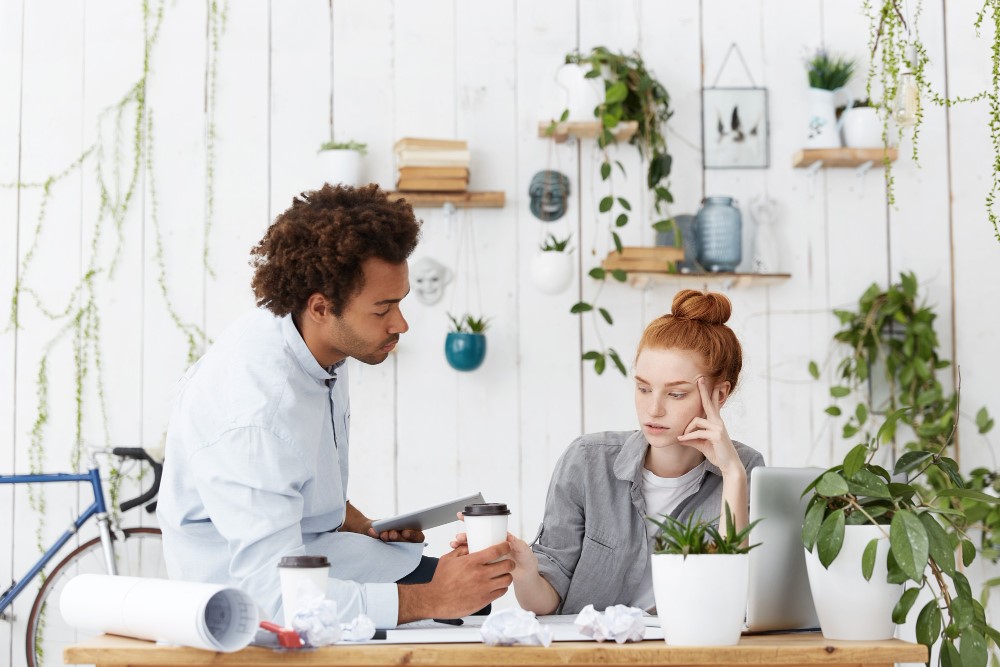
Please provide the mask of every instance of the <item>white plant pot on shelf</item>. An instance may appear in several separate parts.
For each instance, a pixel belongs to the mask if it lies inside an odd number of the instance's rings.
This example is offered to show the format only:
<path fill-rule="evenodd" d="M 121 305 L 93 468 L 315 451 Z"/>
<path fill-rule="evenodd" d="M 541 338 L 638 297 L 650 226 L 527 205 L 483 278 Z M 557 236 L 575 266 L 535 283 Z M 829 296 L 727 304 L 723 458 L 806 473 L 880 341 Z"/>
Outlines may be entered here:
<path fill-rule="evenodd" d="M 570 63 L 560 67 L 556 74 L 556 82 L 565 91 L 564 108 L 569 111 L 567 121 L 595 121 L 594 109 L 604 100 L 604 85 L 602 77 L 588 78 L 584 75 L 592 69 L 588 66 Z"/>
<path fill-rule="evenodd" d="M 656 554 L 652 557 L 652 575 L 657 612 L 666 644 L 674 646 L 729 646 L 738 644 L 745 621 L 749 578 L 749 565 L 748 554 L 726 555 L 719 554 L 683 556 L 679 555 Z"/>
<path fill-rule="evenodd" d="M 874 107 L 857 107 L 844 110 L 841 118 L 842 130 L 845 146 L 853 148 L 878 148 L 883 146 L 882 135 L 882 124 Z"/>
<path fill-rule="evenodd" d="M 541 251 L 534 256 L 531 267 L 533 283 L 539 291 L 548 294 L 557 294 L 563 292 L 570 284 L 574 275 L 573 255 L 569 252 L 553 251 Z"/>
<path fill-rule="evenodd" d="M 819 558 L 817 549 L 804 552 L 810 585 L 823 636 L 828 639 L 845 640 L 881 640 L 894 638 L 895 626 L 890 616 L 903 591 L 902 585 L 887 583 L 888 526 L 856 525 L 846 527 L 844 541 L 840 552 L 828 568 L 824 568 Z M 865 581 L 862 571 L 862 556 L 865 548 L 871 539 L 879 539 L 872 579 Z"/>
<path fill-rule="evenodd" d="M 808 94 L 808 118 L 805 149 L 818 149 L 837 148 L 841 147 L 840 133 L 838 128 L 835 110 L 835 97 L 838 91 L 832 91 L 810 87 Z"/>
<path fill-rule="evenodd" d="M 343 185 L 357 187 L 361 184 L 361 155 L 358 151 L 351 149 L 334 149 L 320 151 L 321 175 L 323 180 L 331 185 Z"/>

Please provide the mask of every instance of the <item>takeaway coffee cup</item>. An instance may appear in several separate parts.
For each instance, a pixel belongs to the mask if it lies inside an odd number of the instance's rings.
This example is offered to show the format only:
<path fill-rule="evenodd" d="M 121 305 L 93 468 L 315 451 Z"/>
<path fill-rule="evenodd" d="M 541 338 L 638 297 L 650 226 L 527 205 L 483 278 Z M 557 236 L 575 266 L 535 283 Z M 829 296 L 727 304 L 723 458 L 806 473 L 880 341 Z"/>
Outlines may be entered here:
<path fill-rule="evenodd" d="M 505 503 L 483 503 L 466 505 L 463 512 L 468 547 L 470 553 L 476 552 L 506 541 L 508 518 L 510 511 Z"/>
<path fill-rule="evenodd" d="M 282 603 L 284 614 L 284 627 L 290 627 L 295 614 L 303 604 L 302 594 L 310 592 L 308 587 L 303 592 L 303 584 L 310 581 L 325 597 L 330 565 L 326 556 L 287 556 L 280 559 L 278 566 L 282 595 Z"/>

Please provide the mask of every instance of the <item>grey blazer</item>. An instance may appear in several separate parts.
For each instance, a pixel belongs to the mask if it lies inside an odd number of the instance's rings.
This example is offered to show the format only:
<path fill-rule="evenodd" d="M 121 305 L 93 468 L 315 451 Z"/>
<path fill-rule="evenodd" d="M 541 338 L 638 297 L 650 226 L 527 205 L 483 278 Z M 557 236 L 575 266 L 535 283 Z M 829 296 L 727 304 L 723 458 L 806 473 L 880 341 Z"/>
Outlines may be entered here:
<path fill-rule="evenodd" d="M 561 601 L 556 614 L 577 613 L 589 603 L 599 611 L 616 604 L 629 604 L 641 582 L 650 552 L 645 530 L 646 512 L 641 483 L 644 459 L 648 445 L 641 431 L 605 432 L 586 435 L 575 440 L 557 462 L 548 492 L 543 520 L 532 546 L 538 560 L 540 573 L 553 586 Z M 707 470 L 697 491 L 682 502 L 671 515 L 683 521 L 692 516 L 717 520 L 722 497 L 722 477 L 718 468 L 706 461 Z M 764 461 L 760 452 L 734 441 L 735 448 L 748 473 Z"/>

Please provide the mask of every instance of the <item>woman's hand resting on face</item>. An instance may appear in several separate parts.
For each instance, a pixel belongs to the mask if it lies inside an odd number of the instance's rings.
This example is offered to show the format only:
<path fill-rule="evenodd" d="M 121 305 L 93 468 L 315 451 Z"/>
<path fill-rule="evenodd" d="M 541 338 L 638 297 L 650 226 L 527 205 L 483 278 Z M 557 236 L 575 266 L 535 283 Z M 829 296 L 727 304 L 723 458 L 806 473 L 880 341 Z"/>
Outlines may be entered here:
<path fill-rule="evenodd" d="M 693 447 L 703 454 L 708 461 L 720 469 L 724 475 L 730 471 L 743 471 L 745 476 L 745 470 L 732 442 L 720 413 L 721 402 L 719 390 L 709 392 L 707 379 L 702 375 L 697 381 L 705 416 L 693 419 L 685 429 L 685 433 L 677 437 L 678 442 L 683 445 Z"/>

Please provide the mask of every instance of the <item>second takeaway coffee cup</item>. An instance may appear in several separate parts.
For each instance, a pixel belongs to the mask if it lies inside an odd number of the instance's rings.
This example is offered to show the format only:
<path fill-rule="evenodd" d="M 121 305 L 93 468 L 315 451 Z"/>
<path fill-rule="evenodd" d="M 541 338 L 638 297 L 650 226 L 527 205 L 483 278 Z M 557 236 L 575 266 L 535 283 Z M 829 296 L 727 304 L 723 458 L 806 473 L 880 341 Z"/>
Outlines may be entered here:
<path fill-rule="evenodd" d="M 510 511 L 505 503 L 483 503 L 466 505 L 463 513 L 469 553 L 480 551 L 489 547 L 506 541 L 508 518 Z"/>
<path fill-rule="evenodd" d="M 281 558 L 278 565 L 282 596 L 282 603 L 284 615 L 284 627 L 291 627 L 292 618 L 304 603 L 301 601 L 304 581 L 314 585 L 325 597 L 330 566 L 328 559 L 324 556 L 287 556 Z M 308 593 L 310 589 L 306 588 L 304 592 Z"/>

